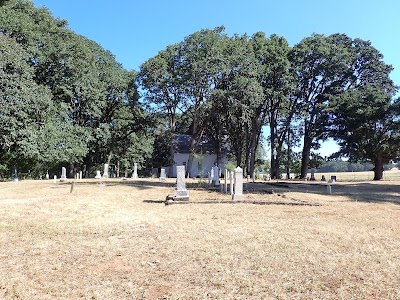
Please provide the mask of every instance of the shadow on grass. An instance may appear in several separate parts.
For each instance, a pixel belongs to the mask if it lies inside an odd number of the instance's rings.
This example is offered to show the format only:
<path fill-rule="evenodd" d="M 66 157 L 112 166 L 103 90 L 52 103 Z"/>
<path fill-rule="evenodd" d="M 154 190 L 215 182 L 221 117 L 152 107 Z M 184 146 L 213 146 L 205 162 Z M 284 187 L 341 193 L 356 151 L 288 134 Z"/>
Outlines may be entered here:
<path fill-rule="evenodd" d="M 387 182 L 381 184 L 377 183 L 361 182 L 363 183 L 357 182 L 359 183 L 345 184 L 336 183 L 332 185 L 332 195 L 346 196 L 350 197 L 353 201 L 357 201 L 371 203 L 391 203 L 400 205 L 400 185 L 395 184 L 391 184 Z M 308 182 L 286 182 L 280 183 L 275 182 L 273 183 L 247 183 L 247 191 L 255 194 L 260 193 L 260 194 L 273 192 L 276 193 L 297 192 L 314 194 L 327 195 L 327 184 Z"/>

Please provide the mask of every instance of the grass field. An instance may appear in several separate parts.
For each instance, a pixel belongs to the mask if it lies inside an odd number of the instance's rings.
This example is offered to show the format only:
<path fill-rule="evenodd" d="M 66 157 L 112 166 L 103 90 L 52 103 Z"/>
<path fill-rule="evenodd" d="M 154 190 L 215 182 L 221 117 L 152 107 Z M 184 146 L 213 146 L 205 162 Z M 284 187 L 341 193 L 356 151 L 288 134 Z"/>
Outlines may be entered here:
<path fill-rule="evenodd" d="M 372 171 L 367 171 L 363 172 L 346 172 L 324 173 L 315 173 L 315 176 L 317 180 L 321 179 L 322 175 L 326 175 L 325 176 L 328 181 L 332 175 L 337 176 L 338 180 L 345 181 L 368 181 L 373 179 L 374 177 L 374 172 Z M 400 179 L 400 170 L 396 168 L 392 168 L 394 169 L 388 171 L 384 171 L 383 178 L 383 180 L 388 181 L 386 180 L 393 181 L 399 181 Z"/>
<path fill-rule="evenodd" d="M 205 189 L 190 189 L 190 201 L 186 204 L 165 206 L 162 201 L 173 190 L 174 182 L 171 178 L 167 183 L 142 179 L 135 181 L 110 180 L 101 184 L 93 180 L 77 181 L 72 192 L 70 183 L 63 184 L 50 181 L 29 181 L 0 183 L 0 299 L 400 299 L 400 181 L 368 182 L 338 182 L 332 187 L 333 195 L 327 195 L 324 183 L 287 182 L 279 184 L 275 182 L 247 184 L 246 203 L 232 203 L 229 196 Z M 196 183 L 190 180 L 189 185 L 195 187 Z"/>

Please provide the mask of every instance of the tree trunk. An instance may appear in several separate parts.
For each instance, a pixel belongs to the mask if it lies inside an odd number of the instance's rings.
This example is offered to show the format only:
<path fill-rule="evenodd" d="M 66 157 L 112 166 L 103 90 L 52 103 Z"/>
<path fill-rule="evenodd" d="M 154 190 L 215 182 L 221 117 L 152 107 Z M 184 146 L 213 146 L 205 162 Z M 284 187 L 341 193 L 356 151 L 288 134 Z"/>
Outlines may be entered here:
<path fill-rule="evenodd" d="M 384 164 L 383 160 L 380 158 L 375 158 L 374 162 L 374 166 L 373 170 L 374 172 L 374 176 L 373 180 L 381 180 L 383 178 Z"/>
<path fill-rule="evenodd" d="M 301 171 L 300 178 L 303 179 L 307 177 L 308 168 L 310 159 L 311 148 L 312 144 L 311 138 L 307 136 L 305 136 L 304 139 L 304 143 L 303 147 L 302 154 Z"/>

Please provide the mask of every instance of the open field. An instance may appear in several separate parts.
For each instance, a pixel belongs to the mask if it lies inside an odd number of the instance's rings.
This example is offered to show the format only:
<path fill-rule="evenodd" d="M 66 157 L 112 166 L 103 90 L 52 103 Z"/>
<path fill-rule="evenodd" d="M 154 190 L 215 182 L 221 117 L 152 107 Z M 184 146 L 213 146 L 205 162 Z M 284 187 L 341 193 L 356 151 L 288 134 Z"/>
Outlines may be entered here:
<path fill-rule="evenodd" d="M 363 172 L 335 172 L 331 173 L 327 172 L 315 173 L 316 180 L 321 180 L 322 175 L 324 175 L 327 180 L 331 178 L 332 175 L 337 177 L 339 181 L 369 181 L 373 179 L 374 177 L 374 172 L 372 171 L 365 171 Z M 384 171 L 383 176 L 383 180 L 388 181 L 400 181 L 400 170 L 396 168 L 392 168 L 394 169 L 388 171 Z M 296 176 L 293 173 L 292 177 Z M 308 173 L 308 176 L 310 176 L 310 173 Z"/>
<path fill-rule="evenodd" d="M 0 183 L 0 299 L 400 299 L 400 181 L 368 182 L 339 182 L 332 187 L 333 195 L 327 195 L 324 183 L 286 182 L 255 183 L 246 186 L 247 203 L 232 203 L 230 196 L 203 189 L 193 189 L 198 183 L 189 179 L 190 197 L 189 204 L 165 206 L 162 202 L 167 194 L 173 191 L 173 179 L 164 184 L 152 179 L 134 181 L 110 180 L 101 185 L 93 180 L 77 182 L 71 194 L 71 184 L 55 184 L 51 181 L 29 181 Z"/>

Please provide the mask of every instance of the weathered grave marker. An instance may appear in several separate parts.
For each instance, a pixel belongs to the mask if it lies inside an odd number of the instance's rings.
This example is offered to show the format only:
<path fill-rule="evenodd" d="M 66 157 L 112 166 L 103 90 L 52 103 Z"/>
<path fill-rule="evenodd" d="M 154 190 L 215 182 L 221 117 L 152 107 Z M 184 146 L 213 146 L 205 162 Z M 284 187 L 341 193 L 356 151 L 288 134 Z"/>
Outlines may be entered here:
<path fill-rule="evenodd" d="M 109 166 L 108 164 L 104 164 L 103 178 L 109 178 Z"/>
<path fill-rule="evenodd" d="M 166 181 L 166 173 L 165 168 L 161 168 L 160 174 L 159 181 Z"/>
<path fill-rule="evenodd" d="M 101 178 L 101 174 L 100 170 L 96 170 L 96 174 L 95 179 L 101 179 L 102 177 Z"/>
<path fill-rule="evenodd" d="M 137 163 L 134 163 L 134 170 L 132 174 L 132 178 L 135 179 L 139 178 L 138 177 L 137 170 Z"/>
<path fill-rule="evenodd" d="M 185 179 L 185 166 L 178 166 L 176 167 L 177 173 L 177 187 L 176 194 L 174 198 L 174 200 L 183 201 L 188 201 L 189 199 L 189 194 L 186 188 Z"/>
<path fill-rule="evenodd" d="M 220 185 L 219 180 L 219 170 L 218 166 L 214 166 L 213 170 L 214 175 L 213 179 L 214 177 L 213 182 L 214 180 L 214 186 L 218 186 Z"/>
<path fill-rule="evenodd" d="M 60 182 L 65 182 L 67 180 L 66 175 L 66 168 L 64 167 L 62 167 L 62 174 L 60 180 Z"/>
<path fill-rule="evenodd" d="M 232 199 L 236 201 L 239 201 L 244 199 L 243 192 L 243 169 L 239 167 L 237 167 L 234 172 L 234 193 Z"/>

